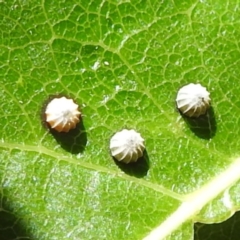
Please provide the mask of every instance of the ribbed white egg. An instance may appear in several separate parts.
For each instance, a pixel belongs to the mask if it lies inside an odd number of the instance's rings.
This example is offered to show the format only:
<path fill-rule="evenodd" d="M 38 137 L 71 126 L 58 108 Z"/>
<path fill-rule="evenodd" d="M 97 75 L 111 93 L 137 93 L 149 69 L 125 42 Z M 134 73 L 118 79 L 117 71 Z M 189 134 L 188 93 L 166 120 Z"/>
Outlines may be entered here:
<path fill-rule="evenodd" d="M 143 156 L 143 152 L 145 148 L 144 144 L 144 140 L 139 133 L 134 130 L 130 130 L 124 129 L 122 131 L 118 132 L 111 138 L 110 143 L 110 150 L 113 157 L 119 161 L 121 161 L 125 163 L 136 162 L 139 158 Z"/>
<path fill-rule="evenodd" d="M 191 83 L 187 85 L 182 87 L 178 92 L 176 100 L 177 106 L 180 111 L 185 115 L 191 117 L 198 117 L 201 115 L 205 114 L 207 110 L 210 106 L 211 99 L 210 98 L 210 94 L 206 89 L 205 87 L 201 86 L 201 84 L 195 84 Z"/>
<path fill-rule="evenodd" d="M 53 130 L 54 129 L 59 132 L 69 132 L 69 130 L 74 129 L 79 121 L 80 115 L 81 114 L 79 110 L 78 109 L 78 105 L 74 103 L 72 99 L 67 99 L 66 97 L 62 97 L 60 98 L 55 98 L 49 102 L 46 108 L 45 113 L 46 121 L 50 126 Z"/>

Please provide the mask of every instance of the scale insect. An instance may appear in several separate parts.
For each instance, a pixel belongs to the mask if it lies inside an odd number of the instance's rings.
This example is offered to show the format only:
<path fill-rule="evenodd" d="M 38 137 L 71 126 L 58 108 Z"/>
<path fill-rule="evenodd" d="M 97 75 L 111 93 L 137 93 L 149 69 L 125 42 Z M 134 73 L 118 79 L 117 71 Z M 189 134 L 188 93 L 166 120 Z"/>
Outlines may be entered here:
<path fill-rule="evenodd" d="M 69 132 L 70 130 L 75 128 L 77 124 L 80 120 L 80 116 L 81 114 L 79 110 L 78 111 L 79 106 L 71 99 L 65 98 L 67 97 L 61 97 L 57 98 L 57 97 L 51 100 L 47 105 L 45 111 L 45 120 L 51 128 L 57 131 L 58 132 Z"/>
<path fill-rule="evenodd" d="M 210 97 L 210 93 L 200 84 L 195 84 L 191 83 L 189 84 L 184 86 L 178 91 L 176 99 L 177 106 L 180 111 L 185 115 L 189 117 L 199 117 L 200 115 L 204 115 L 208 109 L 209 109 L 211 100 Z"/>
<path fill-rule="evenodd" d="M 110 141 L 110 150 L 112 155 L 116 160 L 121 161 L 125 163 L 136 162 L 139 158 L 143 156 L 143 152 L 145 148 L 144 144 L 144 140 L 139 133 L 134 130 L 130 130 L 124 129 L 122 131 L 118 132 L 114 135 L 113 136 Z"/>

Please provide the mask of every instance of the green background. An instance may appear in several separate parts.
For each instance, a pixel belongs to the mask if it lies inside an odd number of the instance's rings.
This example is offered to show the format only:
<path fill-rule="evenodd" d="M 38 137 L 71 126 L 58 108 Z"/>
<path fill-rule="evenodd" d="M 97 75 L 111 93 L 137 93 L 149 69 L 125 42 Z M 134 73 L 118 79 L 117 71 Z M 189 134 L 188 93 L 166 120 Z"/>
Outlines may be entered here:
<path fill-rule="evenodd" d="M 5 220 L 0 232 L 5 237 L 14 227 L 23 226 L 20 231 L 16 230 L 16 235 L 23 234 L 35 239 L 141 239 L 173 213 L 183 201 L 185 194 L 192 193 L 223 171 L 239 154 L 239 90 L 240 60 L 239 39 L 240 35 L 239 0 L 165 1 L 111 1 L 59 0 L 47 1 L 9 0 L 0 2 L 0 99 L 0 178 L 1 184 L 0 217 Z M 50 134 L 43 125 L 42 112 L 48 98 L 57 94 L 63 94 L 73 98 L 80 106 L 82 114 L 81 132 L 66 136 Z M 133 166 L 120 166 L 113 161 L 109 153 L 109 140 L 113 134 L 123 128 L 136 129 L 145 140 L 146 147 L 145 160 Z M 208 115 L 198 120 L 187 120 L 176 111 L 175 100 L 177 91 L 181 86 L 191 82 L 200 83 L 208 89 L 211 95 L 212 107 Z M 223 206 L 221 195 L 199 213 L 196 219 L 209 223 L 223 221 L 231 215 L 230 209 Z M 193 239 L 193 223 L 190 219 L 168 238 L 171 239 Z M 230 189 L 232 204 L 237 211 L 240 205 L 239 182 Z"/>

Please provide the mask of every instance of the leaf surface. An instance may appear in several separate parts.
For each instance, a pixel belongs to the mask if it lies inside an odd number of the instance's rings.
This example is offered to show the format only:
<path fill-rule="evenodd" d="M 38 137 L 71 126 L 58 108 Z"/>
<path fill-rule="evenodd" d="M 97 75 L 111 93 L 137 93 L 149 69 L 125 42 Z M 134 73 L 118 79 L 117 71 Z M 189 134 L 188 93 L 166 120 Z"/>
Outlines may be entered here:
<path fill-rule="evenodd" d="M 239 150 L 239 77 L 240 73 L 239 64 L 240 55 L 238 42 L 240 33 L 239 11 L 240 6 L 238 1 L 205 0 L 201 1 L 71 1 L 62 0 L 46 1 L 9 1 L 0 1 L 1 30 L 0 51 L 1 137 L 0 146 L 1 216 L 12 219 L 12 212 L 25 228 L 20 233 L 36 239 L 143 239 L 193 239 L 193 223 L 197 221 L 209 223 L 224 221 L 240 207 L 240 191 Z M 79 104 L 82 112 L 82 120 L 78 130 L 66 135 L 49 133 L 43 123 L 43 110 L 50 95 L 60 95 L 70 96 Z M 136 129 L 145 140 L 146 148 L 145 157 L 138 164 L 125 166 L 114 162 L 109 153 L 109 141 L 112 135 L 123 128 Z M 206 116 L 199 119 L 186 119 L 176 110 L 175 101 L 177 89 L 190 82 L 203 84 L 211 93 L 212 107 Z M 165 230 L 151 237 L 158 226 Z M 1 226 L 3 235 L 9 233 Z"/>

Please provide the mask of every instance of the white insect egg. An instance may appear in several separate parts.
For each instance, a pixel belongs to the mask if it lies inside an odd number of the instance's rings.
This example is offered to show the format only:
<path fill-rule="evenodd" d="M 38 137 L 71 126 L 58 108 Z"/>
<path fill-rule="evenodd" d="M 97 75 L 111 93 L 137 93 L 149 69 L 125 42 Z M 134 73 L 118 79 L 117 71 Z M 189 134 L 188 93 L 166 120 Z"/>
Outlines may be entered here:
<path fill-rule="evenodd" d="M 134 130 L 130 130 L 124 129 L 122 131 L 118 132 L 111 138 L 110 143 L 110 150 L 113 157 L 119 161 L 121 161 L 125 163 L 136 162 L 139 158 L 143 156 L 143 152 L 145 148 L 144 144 L 144 140 L 139 133 Z"/>
<path fill-rule="evenodd" d="M 69 130 L 74 129 L 79 121 L 80 115 L 81 114 L 79 110 L 78 109 L 78 105 L 74 103 L 72 99 L 68 99 L 65 97 L 61 97 L 59 98 L 55 98 L 49 102 L 46 108 L 45 113 L 46 121 L 50 126 L 53 130 L 54 129 L 59 132 L 69 132 Z"/>
<path fill-rule="evenodd" d="M 190 84 L 183 86 L 178 92 L 176 100 L 177 106 L 180 111 L 184 114 L 189 117 L 198 117 L 201 115 L 205 114 L 210 105 L 211 100 L 209 96 L 210 94 L 206 89 L 205 87 L 201 86 L 201 84 L 196 84 L 190 83 Z"/>

